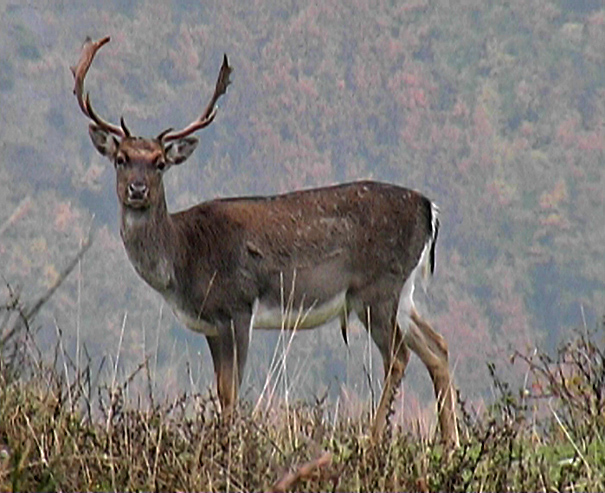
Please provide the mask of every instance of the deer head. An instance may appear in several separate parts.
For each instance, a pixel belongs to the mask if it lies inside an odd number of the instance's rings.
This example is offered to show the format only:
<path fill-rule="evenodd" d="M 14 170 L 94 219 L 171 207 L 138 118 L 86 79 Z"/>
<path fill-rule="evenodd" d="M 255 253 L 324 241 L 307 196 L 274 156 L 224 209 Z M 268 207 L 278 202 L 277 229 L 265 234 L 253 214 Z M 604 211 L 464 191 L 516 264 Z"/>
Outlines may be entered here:
<path fill-rule="evenodd" d="M 120 204 L 124 208 L 143 211 L 165 203 L 162 176 L 171 166 L 180 164 L 187 160 L 198 145 L 198 139 L 191 134 L 209 125 L 215 118 L 217 109 L 216 102 L 226 91 L 232 69 L 225 54 L 213 95 L 201 116 L 179 131 L 168 128 L 154 138 L 145 138 L 132 136 L 122 117 L 118 126 L 104 120 L 94 111 L 88 93 L 84 93 L 84 80 L 90 66 L 98 50 L 110 40 L 109 36 L 94 42 L 88 37 L 83 47 L 79 62 L 72 70 L 75 81 L 74 93 L 82 111 L 92 122 L 89 127 L 89 134 L 97 151 L 114 163 L 117 175 L 117 192 Z"/>

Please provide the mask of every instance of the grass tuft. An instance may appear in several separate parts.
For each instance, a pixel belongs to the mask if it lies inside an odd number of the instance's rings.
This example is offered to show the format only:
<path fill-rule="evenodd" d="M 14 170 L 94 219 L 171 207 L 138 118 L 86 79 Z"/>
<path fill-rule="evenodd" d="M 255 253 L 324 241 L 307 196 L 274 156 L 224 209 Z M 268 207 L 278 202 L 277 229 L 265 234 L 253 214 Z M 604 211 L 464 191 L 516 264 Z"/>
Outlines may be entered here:
<path fill-rule="evenodd" d="M 322 398 L 313 405 L 290 401 L 266 407 L 243 401 L 229 421 L 222 420 L 215 398 L 191 393 L 161 403 L 153 397 L 147 360 L 120 382 L 114 370 L 110 385 L 94 385 L 91 375 L 100 373 L 83 354 L 75 363 L 64 353 L 60 337 L 50 360 L 37 349 L 35 337 L 16 295 L 2 307 L 0 333 L 0 491 L 130 491 L 134 490 L 177 491 L 453 491 L 605 491 L 605 454 L 604 433 L 605 375 L 602 331 L 579 331 L 552 357 L 538 350 L 527 354 L 517 353 L 514 357 L 528 368 L 525 386 L 517 390 L 499 378 L 495 365 L 488 365 L 496 396 L 492 405 L 479 416 L 459 397 L 461 448 L 449 453 L 437 442 L 416 437 L 398 426 L 392 426 L 381 443 L 373 444 L 369 438 L 369 414 L 354 418 L 330 415 Z M 128 390 L 136 379 L 148 380 L 136 388 L 148 388 L 150 395 L 133 399 Z M 21 320 L 16 331 L 15 319 Z"/>

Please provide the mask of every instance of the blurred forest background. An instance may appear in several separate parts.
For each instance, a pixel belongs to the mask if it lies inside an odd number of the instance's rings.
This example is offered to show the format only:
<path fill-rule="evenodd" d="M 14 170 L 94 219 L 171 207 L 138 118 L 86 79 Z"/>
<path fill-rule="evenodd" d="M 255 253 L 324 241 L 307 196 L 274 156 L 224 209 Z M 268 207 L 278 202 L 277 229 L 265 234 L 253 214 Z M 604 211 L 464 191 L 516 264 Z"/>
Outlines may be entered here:
<path fill-rule="evenodd" d="M 157 392 L 206 391 L 212 384 L 212 366 L 205 339 L 179 325 L 160 297 L 139 279 L 128 261 L 119 238 L 113 167 L 95 152 L 87 134 L 88 123 L 75 102 L 70 65 L 76 64 L 84 38 L 111 35 L 113 41 L 101 50 L 86 80 L 95 109 L 115 123 L 122 114 L 135 134 L 152 137 L 168 126 L 181 127 L 199 115 L 211 95 L 223 54 L 227 53 L 235 72 L 214 124 L 200 134 L 201 146 L 185 165 L 171 170 L 165 178 L 170 211 L 175 211 L 218 196 L 265 194 L 368 178 L 419 189 L 440 205 L 442 225 L 437 248 L 437 271 L 420 306 L 449 343 L 452 367 L 463 397 L 479 403 L 490 395 L 486 360 L 505 363 L 514 348 L 552 348 L 576 326 L 594 327 L 602 313 L 605 290 L 604 164 L 605 134 L 605 8 L 599 0 L 427 1 L 193 1 L 109 0 L 102 2 L 0 0 L 0 268 L 2 300 L 9 297 L 8 285 L 27 301 L 46 291 L 92 229 L 95 244 L 36 320 L 49 349 L 61 332 L 65 351 L 79 361 L 88 353 L 94 366 L 120 353 L 120 370 L 126 374 L 149 356 Z M 367 375 L 381 376 L 379 357 L 359 324 L 354 325 L 347 349 L 336 326 L 298 334 L 287 358 L 290 398 L 343 397 L 350 403 L 369 397 Z M 265 380 L 279 336 L 258 331 L 254 334 L 242 395 L 257 397 Z M 422 411 L 432 399 L 429 378 L 417 360 L 411 361 L 402 396 L 403 405 Z"/>

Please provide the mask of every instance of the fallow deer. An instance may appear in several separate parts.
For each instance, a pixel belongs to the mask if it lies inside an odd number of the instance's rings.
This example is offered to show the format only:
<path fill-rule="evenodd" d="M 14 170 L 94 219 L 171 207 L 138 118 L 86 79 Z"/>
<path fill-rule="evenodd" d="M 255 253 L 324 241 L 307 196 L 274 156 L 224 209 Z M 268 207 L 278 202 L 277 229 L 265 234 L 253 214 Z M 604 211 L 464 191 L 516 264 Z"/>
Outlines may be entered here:
<path fill-rule="evenodd" d="M 167 170 L 184 162 L 194 151 L 199 141 L 190 134 L 209 125 L 216 116 L 216 101 L 225 93 L 232 70 L 225 55 L 212 98 L 200 117 L 180 131 L 165 130 L 155 138 L 133 137 L 121 118 L 119 126 L 104 121 L 96 114 L 82 85 L 95 55 L 110 37 L 94 42 L 86 40 L 78 65 L 72 69 L 75 80 L 75 94 L 81 110 L 91 121 L 89 133 L 95 148 L 115 165 L 121 225 L 120 232 L 129 258 L 138 274 L 167 301 L 180 321 L 191 330 L 205 334 L 213 360 L 218 396 L 224 413 L 229 413 L 236 401 L 246 359 L 252 329 L 313 328 L 338 318 L 345 336 L 349 315 L 354 312 L 370 333 L 383 358 L 385 380 L 371 435 L 377 439 L 385 427 L 394 395 L 402 380 L 411 350 L 419 356 L 430 372 L 438 405 L 439 422 L 443 441 L 452 446 L 458 443 L 453 386 L 449 371 L 447 343 L 417 312 L 413 299 L 416 277 L 433 273 L 438 226 L 437 207 L 419 192 L 392 185 L 365 181 L 265 197 L 248 197 L 211 200 L 177 213 L 168 213 L 162 177 Z M 284 287 L 296 310 L 289 316 L 283 314 Z M 402 332 L 397 319 L 398 307 L 404 315 Z"/>

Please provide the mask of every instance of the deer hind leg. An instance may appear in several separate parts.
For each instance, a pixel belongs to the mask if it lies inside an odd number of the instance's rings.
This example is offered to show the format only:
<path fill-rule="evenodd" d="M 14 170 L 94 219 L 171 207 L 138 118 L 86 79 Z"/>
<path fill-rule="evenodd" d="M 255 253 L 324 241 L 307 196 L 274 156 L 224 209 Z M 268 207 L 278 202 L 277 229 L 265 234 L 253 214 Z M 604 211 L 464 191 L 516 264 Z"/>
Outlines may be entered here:
<path fill-rule="evenodd" d="M 372 429 L 372 438 L 376 443 L 381 436 L 387 424 L 387 420 L 397 390 L 403 378 L 410 355 L 409 351 L 404 341 L 400 328 L 397 322 L 397 302 L 389 302 L 366 307 L 363 313 L 357 314 L 371 335 L 381 354 L 384 367 L 384 384 Z"/>
<path fill-rule="evenodd" d="M 249 344 L 249 328 L 244 319 L 243 321 L 232 321 L 230 326 L 222 327 L 218 336 L 207 337 L 208 342 L 214 365 L 217 392 L 223 416 L 229 419 L 231 415 L 238 397 L 239 387 L 242 380 Z"/>
<path fill-rule="evenodd" d="M 448 349 L 447 344 L 442 336 L 432 329 L 430 325 L 420 317 L 413 306 L 410 312 L 411 323 L 405 337 L 405 342 L 420 358 L 427 368 L 432 379 L 436 398 L 442 440 L 448 446 L 456 448 L 459 444 L 459 439 L 455 409 L 455 401 L 453 385 L 448 365 Z"/>

